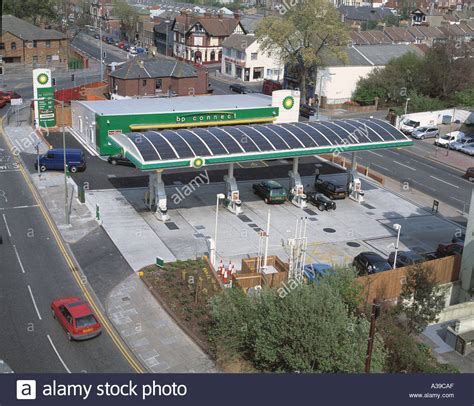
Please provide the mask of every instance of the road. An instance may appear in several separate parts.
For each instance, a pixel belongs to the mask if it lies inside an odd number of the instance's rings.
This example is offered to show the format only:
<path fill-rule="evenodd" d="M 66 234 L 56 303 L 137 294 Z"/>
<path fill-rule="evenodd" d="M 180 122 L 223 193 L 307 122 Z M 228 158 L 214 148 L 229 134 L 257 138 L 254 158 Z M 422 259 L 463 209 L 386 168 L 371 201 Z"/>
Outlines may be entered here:
<path fill-rule="evenodd" d="M 3 242 L 0 246 L 0 324 L 0 359 L 4 359 L 16 373 L 55 372 L 59 373 L 70 372 L 134 372 L 106 330 L 97 338 L 83 342 L 69 342 L 57 321 L 52 318 L 49 305 L 54 298 L 76 295 L 84 298 L 84 294 L 60 250 L 54 234 L 43 214 L 38 201 L 32 193 L 22 173 L 16 164 L 2 134 L 0 134 L 0 234 L 3 238 Z"/>

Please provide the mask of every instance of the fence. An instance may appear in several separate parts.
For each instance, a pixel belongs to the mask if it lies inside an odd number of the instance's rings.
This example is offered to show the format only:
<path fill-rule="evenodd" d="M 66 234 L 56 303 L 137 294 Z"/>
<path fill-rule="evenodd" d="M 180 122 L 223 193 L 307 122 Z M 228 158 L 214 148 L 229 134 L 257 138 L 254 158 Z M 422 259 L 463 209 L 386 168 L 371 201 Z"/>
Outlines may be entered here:
<path fill-rule="evenodd" d="M 279 272 L 269 274 L 257 273 L 258 258 L 243 259 L 242 262 L 241 272 L 235 278 L 235 282 L 245 291 L 252 287 L 260 285 L 265 285 L 272 288 L 279 288 L 288 278 L 288 265 L 275 256 L 269 256 L 267 261 L 268 265 L 272 266 Z"/>
<path fill-rule="evenodd" d="M 8 126 L 20 126 L 26 124 L 32 124 L 32 119 L 30 113 L 30 100 L 23 99 L 23 104 L 18 106 L 10 105 L 5 117 L 6 122 Z"/>

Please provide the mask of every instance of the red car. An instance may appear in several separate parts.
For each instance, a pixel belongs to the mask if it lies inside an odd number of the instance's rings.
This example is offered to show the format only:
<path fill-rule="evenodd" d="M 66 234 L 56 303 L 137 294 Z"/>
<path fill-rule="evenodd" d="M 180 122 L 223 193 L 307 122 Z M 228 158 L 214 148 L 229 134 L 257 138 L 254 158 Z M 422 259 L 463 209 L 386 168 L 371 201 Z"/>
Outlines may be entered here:
<path fill-rule="evenodd" d="M 443 257 L 454 255 L 461 255 L 463 251 L 463 243 L 462 243 L 456 242 L 458 243 L 445 243 L 439 244 L 437 248 L 436 255 L 438 258 Z"/>
<path fill-rule="evenodd" d="M 16 99 L 21 98 L 21 95 L 13 91 L 5 91 L 7 92 L 0 91 L 0 100 L 5 100 L 6 102 L 10 102 L 12 98 L 13 99 Z"/>
<path fill-rule="evenodd" d="M 68 298 L 56 299 L 51 303 L 52 317 L 57 319 L 66 331 L 68 340 L 84 340 L 98 336 L 101 332 L 101 326 L 97 318 L 93 313 L 89 305 L 80 298 L 78 297 L 66 297 Z"/>
<path fill-rule="evenodd" d="M 0 99 L 0 109 L 5 107 L 7 105 L 7 101 L 5 100 Z"/>

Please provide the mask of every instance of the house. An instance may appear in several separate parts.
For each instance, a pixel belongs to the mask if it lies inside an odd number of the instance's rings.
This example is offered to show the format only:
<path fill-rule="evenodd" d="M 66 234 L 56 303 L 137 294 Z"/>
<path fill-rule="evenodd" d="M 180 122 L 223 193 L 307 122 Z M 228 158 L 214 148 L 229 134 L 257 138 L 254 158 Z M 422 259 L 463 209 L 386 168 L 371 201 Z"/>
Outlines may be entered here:
<path fill-rule="evenodd" d="M 420 25 L 427 24 L 426 17 L 426 13 L 422 10 L 419 8 L 417 8 L 410 13 L 411 19 L 411 25 Z"/>
<path fill-rule="evenodd" d="M 154 41 L 157 53 L 168 56 L 172 56 L 173 50 L 173 33 L 171 29 L 173 22 L 172 20 L 164 20 L 154 25 Z"/>
<path fill-rule="evenodd" d="M 14 63 L 21 63 L 37 67 L 42 65 L 49 67 L 68 64 L 68 40 L 66 34 L 50 29 L 43 29 L 11 15 L 4 15 L 2 18 L 2 27 L 0 42 L 0 54 L 5 64 Z"/>
<path fill-rule="evenodd" d="M 360 45 L 349 46 L 347 49 L 348 62 L 345 63 L 336 58 L 329 59 L 326 67 L 318 72 L 316 84 L 316 91 L 318 94 L 321 88 L 322 103 L 329 107 L 339 105 L 351 100 L 353 92 L 355 91 L 358 80 L 367 77 L 374 69 L 384 67 L 391 59 L 399 57 L 411 52 L 413 52 L 421 56 L 423 55 L 422 51 L 415 46 L 402 44 L 383 44 L 379 45 Z"/>
<path fill-rule="evenodd" d="M 283 70 L 284 66 L 278 59 L 267 52 L 262 51 L 255 36 L 250 34 L 233 34 L 222 42 L 223 55 L 221 67 L 221 72 L 225 75 L 247 82 L 269 79 L 280 81 L 283 77 Z"/>
<path fill-rule="evenodd" d="M 109 73 L 108 77 L 109 89 L 109 93 L 125 97 L 158 96 L 184 96 L 204 94 L 208 93 L 208 76 L 207 71 L 201 69 L 197 69 L 186 63 L 162 56 L 150 59 L 136 58 L 119 66 Z"/>
<path fill-rule="evenodd" d="M 175 19 L 172 26 L 174 46 L 174 55 L 179 58 L 188 61 L 199 64 L 220 63 L 222 59 L 222 44 L 225 39 L 233 34 L 247 34 L 240 20 L 240 14 L 236 13 L 231 17 L 225 17 L 222 13 L 214 14 L 206 12 L 202 15 L 191 14 L 189 11 L 183 10 Z"/>
<path fill-rule="evenodd" d="M 360 26 L 364 23 L 373 22 L 382 22 L 386 18 L 394 15 L 390 9 L 383 7 L 373 8 L 375 7 L 366 6 L 358 7 L 342 5 L 338 9 L 341 15 L 342 20 L 346 23 L 352 25 Z"/>

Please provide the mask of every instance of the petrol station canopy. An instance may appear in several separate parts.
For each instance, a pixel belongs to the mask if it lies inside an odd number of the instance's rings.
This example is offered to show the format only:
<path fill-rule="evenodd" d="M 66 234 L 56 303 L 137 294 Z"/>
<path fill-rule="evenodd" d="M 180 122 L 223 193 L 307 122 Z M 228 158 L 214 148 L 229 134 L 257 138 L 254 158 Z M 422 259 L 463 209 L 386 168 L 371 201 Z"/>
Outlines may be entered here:
<path fill-rule="evenodd" d="M 302 122 L 270 124 L 245 125 L 153 131 L 114 134 L 109 137 L 111 144 L 121 149 L 124 156 L 133 162 L 139 170 L 147 170 L 186 167 L 198 168 L 203 166 L 248 161 L 295 157 L 327 153 L 400 147 L 412 145 L 412 141 L 397 129 L 383 120 L 372 118 L 360 118 L 332 121 Z"/>

